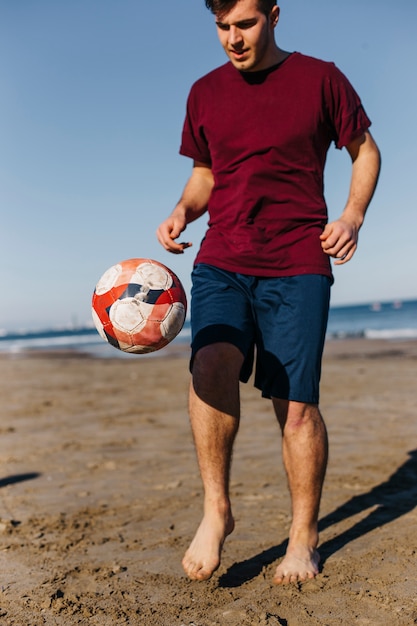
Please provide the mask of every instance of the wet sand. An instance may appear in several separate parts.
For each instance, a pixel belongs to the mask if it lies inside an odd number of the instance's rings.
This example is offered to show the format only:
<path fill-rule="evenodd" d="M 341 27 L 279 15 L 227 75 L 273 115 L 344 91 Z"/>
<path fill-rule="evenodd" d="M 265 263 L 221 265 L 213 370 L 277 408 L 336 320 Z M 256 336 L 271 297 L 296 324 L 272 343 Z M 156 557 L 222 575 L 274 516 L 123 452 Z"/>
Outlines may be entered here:
<path fill-rule="evenodd" d="M 158 358 L 95 359 L 73 353 L 26 354 L 0 357 L 0 467 L 0 624 L 6 626 L 136 625 L 151 626 L 265 626 L 408 625 L 417 623 L 417 408 L 417 342 L 354 341 L 330 341 L 324 359 L 321 406 L 330 434 L 330 460 L 321 509 L 320 534 L 322 567 L 317 579 L 288 587 L 274 587 L 271 581 L 277 562 L 284 552 L 290 522 L 288 490 L 281 462 L 279 432 L 269 403 L 250 384 L 242 387 L 242 422 L 235 449 L 231 488 L 237 527 L 225 543 L 222 565 L 209 582 L 189 582 L 181 569 L 181 559 L 201 518 L 202 493 L 187 416 L 188 355 L 169 348 Z"/>

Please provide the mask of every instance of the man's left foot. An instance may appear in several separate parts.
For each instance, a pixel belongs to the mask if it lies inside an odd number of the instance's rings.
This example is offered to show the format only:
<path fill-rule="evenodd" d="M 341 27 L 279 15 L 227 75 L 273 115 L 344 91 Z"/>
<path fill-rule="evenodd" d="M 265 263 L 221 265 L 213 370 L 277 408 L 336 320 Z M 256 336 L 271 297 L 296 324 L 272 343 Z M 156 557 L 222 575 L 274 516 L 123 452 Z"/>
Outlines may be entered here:
<path fill-rule="evenodd" d="M 319 573 L 319 568 L 320 556 L 317 550 L 302 546 L 298 546 L 293 548 L 289 547 L 284 558 L 277 568 L 272 582 L 277 585 L 283 585 L 292 583 L 303 582 L 307 580 L 312 579 Z"/>

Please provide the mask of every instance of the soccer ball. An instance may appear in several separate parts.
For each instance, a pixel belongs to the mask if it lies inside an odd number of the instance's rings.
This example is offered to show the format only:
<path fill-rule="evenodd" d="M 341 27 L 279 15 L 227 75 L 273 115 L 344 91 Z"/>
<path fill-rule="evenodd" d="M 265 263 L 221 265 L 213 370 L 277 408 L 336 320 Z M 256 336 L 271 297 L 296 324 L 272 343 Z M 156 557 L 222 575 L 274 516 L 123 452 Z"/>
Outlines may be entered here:
<path fill-rule="evenodd" d="M 184 324 L 187 307 L 186 295 L 179 279 L 170 269 L 155 260 L 140 258 L 133 258 L 119 263 L 109 268 L 98 281 L 92 297 L 92 314 L 95 325 L 100 335 L 113 346 L 125 352 L 139 354 L 152 352 L 163 348 L 177 336 Z"/>

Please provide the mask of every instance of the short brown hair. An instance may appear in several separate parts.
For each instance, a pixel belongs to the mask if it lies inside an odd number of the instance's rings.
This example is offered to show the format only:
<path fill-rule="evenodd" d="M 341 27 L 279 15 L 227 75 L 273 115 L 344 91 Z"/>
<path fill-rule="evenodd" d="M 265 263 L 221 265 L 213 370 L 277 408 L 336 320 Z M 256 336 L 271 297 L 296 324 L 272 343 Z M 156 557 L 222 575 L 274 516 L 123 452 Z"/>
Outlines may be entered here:
<path fill-rule="evenodd" d="M 237 4 L 238 0 L 205 0 L 206 7 L 214 14 L 223 15 L 227 14 L 233 7 Z M 257 0 L 259 10 L 268 15 L 276 4 L 276 0 Z"/>

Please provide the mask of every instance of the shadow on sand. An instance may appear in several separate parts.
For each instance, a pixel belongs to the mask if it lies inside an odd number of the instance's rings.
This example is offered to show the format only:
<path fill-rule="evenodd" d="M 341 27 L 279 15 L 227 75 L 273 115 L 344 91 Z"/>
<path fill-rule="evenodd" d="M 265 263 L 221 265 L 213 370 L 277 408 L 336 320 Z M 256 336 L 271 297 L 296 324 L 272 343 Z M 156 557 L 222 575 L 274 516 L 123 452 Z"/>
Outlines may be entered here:
<path fill-rule="evenodd" d="M 42 475 L 39 473 L 33 472 L 31 473 L 27 473 L 8 476 L 0 479 L 0 488 L 6 487 L 6 486 L 26 481 L 36 479 Z"/>
<path fill-rule="evenodd" d="M 367 510 L 372 509 L 368 515 L 340 534 L 320 545 L 321 565 L 333 554 L 350 542 L 370 532 L 375 529 L 393 521 L 417 507 L 417 449 L 408 453 L 410 458 L 402 465 L 384 482 L 365 493 L 353 497 L 319 521 L 319 532 L 331 526 Z M 287 544 L 287 540 L 280 544 L 272 547 L 244 561 L 235 564 L 226 571 L 219 579 L 219 587 L 237 587 L 260 574 L 263 568 L 269 565 L 284 555 Z"/>

